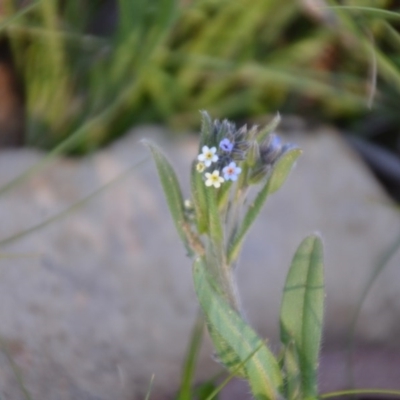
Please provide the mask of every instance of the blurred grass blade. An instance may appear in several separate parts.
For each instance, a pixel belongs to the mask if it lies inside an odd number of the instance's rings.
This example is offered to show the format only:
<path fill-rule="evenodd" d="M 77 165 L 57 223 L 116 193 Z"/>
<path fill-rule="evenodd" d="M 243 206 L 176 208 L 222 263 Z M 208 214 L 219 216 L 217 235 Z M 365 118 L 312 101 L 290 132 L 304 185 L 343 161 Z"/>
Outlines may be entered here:
<path fill-rule="evenodd" d="M 338 9 L 337 16 L 341 21 L 344 27 L 358 39 L 362 47 L 368 54 L 373 53 L 376 58 L 376 62 L 379 75 L 391 85 L 395 85 L 398 91 L 400 88 L 400 73 L 399 69 L 393 61 L 367 38 L 364 32 L 350 15 L 345 10 L 349 7 L 337 6 L 335 2 L 331 0 L 332 6 L 328 6 L 333 9 Z M 400 13 L 376 9 L 372 9 L 376 11 L 383 11 L 400 19 Z"/>
<path fill-rule="evenodd" d="M 288 347 L 294 343 L 294 348 L 297 353 L 301 378 L 301 399 L 317 399 L 317 370 L 322 331 L 322 326 L 324 302 L 323 246 L 321 240 L 318 236 L 313 235 L 306 238 L 300 245 L 294 257 L 286 279 L 281 308 L 280 325 L 281 342 Z"/>
<path fill-rule="evenodd" d="M 50 151 L 40 160 L 23 173 L 16 178 L 4 185 L 0 189 L 0 196 L 11 189 L 29 178 L 44 168 L 54 159 L 59 155 L 63 154 L 77 146 L 82 141 L 85 136 L 90 134 L 91 132 L 101 128 L 105 123 L 110 120 L 125 101 L 134 85 L 126 88 L 116 100 L 101 112 L 85 122 L 69 136 Z"/>
<path fill-rule="evenodd" d="M 101 187 L 89 195 L 75 203 L 71 206 L 59 213 L 49 218 L 34 226 L 23 231 L 8 237 L 0 240 L 0 246 L 4 246 L 10 243 L 20 239 L 43 228 L 44 228 L 54 222 L 67 216 L 104 192 L 109 189 L 114 185 L 126 178 L 131 174 L 134 169 L 145 163 L 149 159 L 144 159 L 131 167 L 106 184 Z"/>
<path fill-rule="evenodd" d="M 141 142 L 146 145 L 150 150 L 154 159 L 163 190 L 176 228 L 181 239 L 185 245 L 190 255 L 194 254 L 192 249 L 191 249 L 187 235 L 187 230 L 185 229 L 188 225 L 184 211 L 184 201 L 179 181 L 173 168 L 162 151 L 156 146 L 149 141 L 145 140 Z"/>
<path fill-rule="evenodd" d="M 149 400 L 152 389 L 153 384 L 155 375 L 153 374 L 150 381 L 148 389 L 146 395 L 145 400 Z"/>
<path fill-rule="evenodd" d="M 43 0 L 39 0 L 29 5 L 24 7 L 19 11 L 4 20 L 0 21 L 0 31 L 7 27 L 7 25 L 8 25 L 15 22 L 21 17 L 27 14 L 35 9 L 42 1 Z"/>
<path fill-rule="evenodd" d="M 195 370 L 199 352 L 201 347 L 205 325 L 204 316 L 199 311 L 193 328 L 189 345 L 186 353 L 186 357 L 183 369 L 183 372 L 181 380 L 181 384 L 177 400 L 192 400 L 192 387 L 194 378 Z"/>
<path fill-rule="evenodd" d="M 398 235 L 393 242 L 380 256 L 360 294 L 359 298 L 357 300 L 355 310 L 350 323 L 349 328 L 347 348 L 347 363 L 346 367 L 348 380 L 352 383 L 353 380 L 352 357 L 356 336 L 356 329 L 357 325 L 363 305 L 371 289 L 378 278 L 388 266 L 390 262 L 400 249 L 400 235 Z"/>
<path fill-rule="evenodd" d="M 12 357 L 9 350 L 8 349 L 7 344 L 5 340 L 1 335 L 0 338 L 0 345 L 1 349 L 5 355 L 10 365 L 17 383 L 17 384 L 21 391 L 25 400 L 33 400 L 31 396 L 24 383 L 23 378 L 21 372 L 19 368 Z"/>
<path fill-rule="evenodd" d="M 375 17 L 385 18 L 390 19 L 396 19 L 400 20 L 400 13 L 380 8 L 352 5 L 334 5 L 332 6 L 328 6 L 325 8 L 334 9 L 348 10 L 351 11 L 351 10 L 358 11 L 363 11 L 366 15 L 370 14 Z"/>
<path fill-rule="evenodd" d="M 213 287 L 206 270 L 206 266 L 203 259 L 198 257 L 193 266 L 193 270 L 195 289 L 201 306 L 211 329 L 219 334 L 237 356 L 238 360 L 242 361 L 246 359 L 256 348 L 261 347 L 245 364 L 245 368 L 253 394 L 257 400 L 276 399 L 277 393 L 281 388 L 282 384 L 282 377 L 277 363 L 275 358 L 267 347 L 252 329 L 243 320 L 221 297 Z M 238 365 L 229 365 L 229 371 L 234 370 Z M 224 364 L 224 354 L 218 354 Z"/>

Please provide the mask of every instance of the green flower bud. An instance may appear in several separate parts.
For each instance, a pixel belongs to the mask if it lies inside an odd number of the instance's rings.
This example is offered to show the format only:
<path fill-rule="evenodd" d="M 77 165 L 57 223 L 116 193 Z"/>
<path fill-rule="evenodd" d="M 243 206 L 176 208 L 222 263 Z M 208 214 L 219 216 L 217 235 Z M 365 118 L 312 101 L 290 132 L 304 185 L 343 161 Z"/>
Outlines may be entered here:
<path fill-rule="evenodd" d="M 254 167 L 259 159 L 260 155 L 260 151 L 258 143 L 256 141 L 252 141 L 250 144 L 247 154 L 247 160 L 246 160 L 249 167 Z"/>

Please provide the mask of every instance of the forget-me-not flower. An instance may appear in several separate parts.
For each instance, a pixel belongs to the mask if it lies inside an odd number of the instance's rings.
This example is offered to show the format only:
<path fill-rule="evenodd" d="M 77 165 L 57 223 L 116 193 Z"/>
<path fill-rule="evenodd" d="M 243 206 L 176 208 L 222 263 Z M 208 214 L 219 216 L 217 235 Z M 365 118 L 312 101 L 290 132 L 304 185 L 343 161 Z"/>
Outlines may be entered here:
<path fill-rule="evenodd" d="M 224 179 L 227 180 L 236 181 L 238 176 L 241 172 L 242 171 L 240 167 L 237 167 L 235 162 L 231 162 L 230 164 L 224 167 L 222 171 L 224 175 Z"/>
<path fill-rule="evenodd" d="M 222 139 L 219 145 L 219 146 L 223 151 L 227 152 L 231 152 L 234 146 L 234 145 L 229 139 L 225 138 L 223 139 Z"/>
<path fill-rule="evenodd" d="M 219 188 L 224 181 L 224 178 L 221 177 L 218 170 L 215 170 L 211 173 L 205 173 L 206 180 L 205 182 L 206 186 L 214 186 L 215 188 Z"/>
<path fill-rule="evenodd" d="M 215 154 L 217 149 L 214 147 L 209 148 L 208 146 L 203 146 L 202 149 L 202 153 L 197 157 L 199 161 L 203 162 L 206 167 L 210 166 L 212 162 L 214 162 L 218 161 L 218 156 L 219 155 Z"/>
<path fill-rule="evenodd" d="M 202 162 L 198 162 L 196 166 L 196 170 L 200 173 L 202 173 L 205 169 L 206 167 L 204 163 Z"/>

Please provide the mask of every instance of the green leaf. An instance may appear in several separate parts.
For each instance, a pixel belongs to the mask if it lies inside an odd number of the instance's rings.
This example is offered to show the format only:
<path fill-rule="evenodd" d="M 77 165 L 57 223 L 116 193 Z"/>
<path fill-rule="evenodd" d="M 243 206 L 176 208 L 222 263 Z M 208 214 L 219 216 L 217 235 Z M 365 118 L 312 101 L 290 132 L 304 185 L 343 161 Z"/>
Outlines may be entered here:
<path fill-rule="evenodd" d="M 146 140 L 142 141 L 150 150 L 155 161 L 158 173 L 171 214 L 177 230 L 189 253 L 189 254 L 193 254 L 193 250 L 191 249 L 185 228 L 188 226 L 184 212 L 184 201 L 178 179 L 174 170 L 164 154 L 157 146 Z"/>
<path fill-rule="evenodd" d="M 274 165 L 269 178 L 248 208 L 241 225 L 229 244 L 228 255 L 228 262 L 231 263 L 235 261 L 239 254 L 241 246 L 245 236 L 261 211 L 262 208 L 268 196 L 269 195 L 275 192 L 282 186 L 295 162 L 302 152 L 299 148 L 294 148 L 285 152 Z"/>
<path fill-rule="evenodd" d="M 216 400 L 218 400 L 218 396 L 217 387 L 215 383 L 211 381 L 206 381 L 198 386 L 195 390 L 195 398 L 199 400 L 207 400 L 211 397 Z M 190 400 L 193 398 L 189 399 Z"/>
<path fill-rule="evenodd" d="M 176 400 L 190 400 L 193 398 L 192 387 L 194 379 L 194 375 L 198 358 L 198 356 L 201 346 L 204 332 L 205 324 L 204 317 L 199 310 L 195 323 L 193 327 L 189 345 L 186 354 L 186 358 L 184 364 L 179 393 Z"/>
<path fill-rule="evenodd" d="M 232 347 L 217 330 L 215 330 L 211 324 L 208 324 L 208 331 L 214 345 L 216 351 L 217 359 L 220 362 L 232 373 L 236 376 L 244 379 L 248 378 L 247 372 L 244 364 L 238 355 Z"/>
<path fill-rule="evenodd" d="M 293 346 L 297 354 L 301 379 L 301 399 L 317 399 L 317 370 L 322 331 L 322 326 L 324 302 L 323 246 L 321 240 L 318 236 L 313 235 L 306 238 L 299 247 L 294 257 L 286 280 L 281 308 L 280 325 L 282 343 L 286 346 Z"/>
<path fill-rule="evenodd" d="M 277 161 L 274 165 L 271 175 L 269 179 L 269 195 L 279 190 L 287 178 L 295 163 L 297 159 L 301 154 L 302 150 L 298 148 L 294 148 L 285 152 Z"/>
<path fill-rule="evenodd" d="M 229 351 L 228 366 L 230 371 L 235 368 L 232 364 L 232 353 L 236 354 L 237 359 L 240 362 L 244 360 L 260 345 L 259 349 L 244 365 L 244 366 L 254 397 L 259 400 L 277 399 L 277 392 L 281 389 L 282 383 L 282 377 L 276 360 L 267 347 L 250 326 L 245 323 L 238 313 L 236 313 L 218 293 L 209 278 L 203 258 L 198 257 L 194 263 L 193 270 L 195 288 L 199 301 L 211 330 L 218 333 L 219 337 L 223 338 L 226 345 L 225 349 Z M 221 348 L 221 343 L 217 343 L 216 346 L 221 362 L 225 363 L 226 354 L 220 352 Z"/>
<path fill-rule="evenodd" d="M 380 18 L 379 17 L 391 19 L 400 19 L 400 13 L 395 11 L 386 10 L 381 8 L 373 7 L 358 6 L 354 5 L 354 6 L 350 5 L 346 6 L 347 5 L 338 5 L 336 6 L 327 6 L 327 8 L 332 9 L 337 9 L 346 10 L 353 11 L 351 10 L 358 11 L 363 11 L 366 15 L 370 14 L 374 17 Z"/>
<path fill-rule="evenodd" d="M 212 121 L 207 111 L 201 110 L 203 111 L 200 111 L 202 117 L 201 128 L 200 144 L 199 146 L 200 150 L 204 145 L 210 145 L 213 141 L 212 142 L 213 125 Z"/>
<path fill-rule="evenodd" d="M 42 1 L 43 0 L 37 0 L 39 1 L 29 4 L 31 5 L 26 6 L 19 11 L 17 12 L 13 15 L 4 19 L 0 22 L 0 32 L 10 24 L 15 22 L 20 18 L 25 15 L 29 13 L 37 7 Z"/>
<path fill-rule="evenodd" d="M 241 224 L 238 230 L 230 242 L 228 249 L 228 263 L 230 264 L 234 262 L 237 258 L 239 254 L 242 243 L 246 234 L 257 217 L 261 210 L 265 202 L 270 191 L 270 178 L 264 185 L 250 206 L 249 206 Z"/>
<path fill-rule="evenodd" d="M 196 219 L 197 227 L 199 234 L 203 234 L 207 231 L 208 223 L 208 216 L 207 199 L 206 192 L 207 188 L 201 174 L 196 170 L 196 162 L 193 162 L 191 170 L 191 198 L 195 209 L 196 215 Z"/>
<path fill-rule="evenodd" d="M 296 400 L 300 398 L 301 390 L 301 380 L 300 365 L 297 350 L 293 341 L 285 347 L 284 351 L 283 362 L 283 366 L 286 373 L 285 380 L 285 390 L 286 394 L 285 398 L 288 400 Z"/>

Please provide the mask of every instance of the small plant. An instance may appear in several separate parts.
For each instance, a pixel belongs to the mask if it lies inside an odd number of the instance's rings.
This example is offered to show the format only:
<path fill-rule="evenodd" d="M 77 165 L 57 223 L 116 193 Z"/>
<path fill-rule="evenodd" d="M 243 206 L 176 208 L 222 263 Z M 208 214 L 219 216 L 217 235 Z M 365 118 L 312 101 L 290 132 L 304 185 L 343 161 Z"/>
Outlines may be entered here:
<path fill-rule="evenodd" d="M 233 374 L 247 380 L 256 399 L 261 400 L 282 398 L 289 399 L 316 399 L 318 395 L 317 388 L 317 368 L 322 329 L 324 290 L 322 242 L 317 235 L 310 236 L 302 242 L 294 257 L 284 288 L 280 320 L 282 348 L 278 359 L 270 350 L 267 345 L 246 322 L 242 315 L 240 301 L 235 284 L 235 269 L 244 239 L 268 197 L 281 187 L 302 151 L 294 145 L 282 143 L 280 138 L 272 132 L 280 121 L 279 115 L 264 129 L 242 127 L 238 128 L 228 120 L 212 122 L 207 112 L 202 112 L 202 124 L 198 157 L 192 162 L 190 200 L 185 201 L 175 172 L 162 151 L 150 142 L 146 142 L 152 153 L 175 225 L 193 263 L 194 286 L 216 351 L 216 358 Z M 261 187 L 252 199 L 250 189 L 255 186 Z"/>

